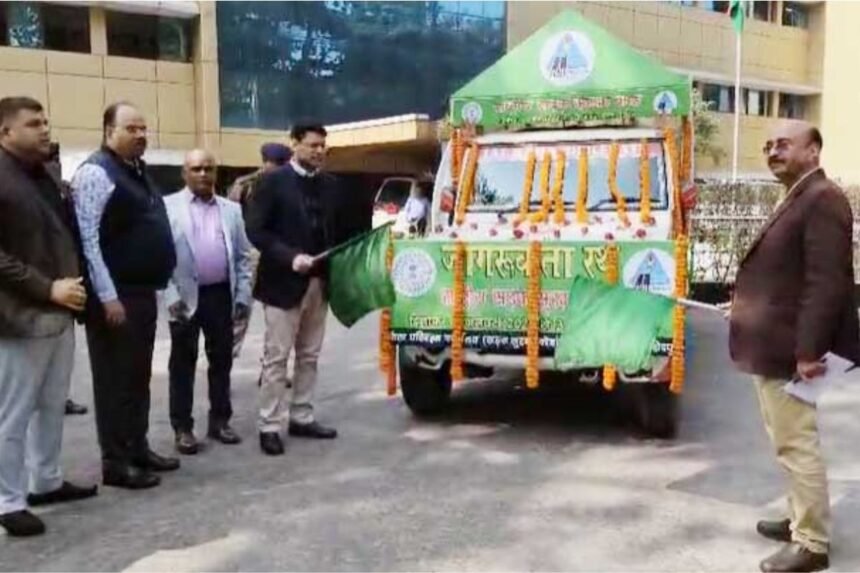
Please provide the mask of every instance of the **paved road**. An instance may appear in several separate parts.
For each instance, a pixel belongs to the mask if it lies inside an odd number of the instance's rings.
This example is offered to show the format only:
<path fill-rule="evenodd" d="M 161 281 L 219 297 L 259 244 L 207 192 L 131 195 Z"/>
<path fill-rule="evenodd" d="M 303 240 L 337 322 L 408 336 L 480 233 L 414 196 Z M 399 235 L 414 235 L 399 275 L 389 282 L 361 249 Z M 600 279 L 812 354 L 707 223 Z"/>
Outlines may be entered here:
<path fill-rule="evenodd" d="M 50 530 L 46 536 L 25 541 L 0 537 L 0 570 L 481 570 L 754 571 L 760 559 L 778 547 L 752 533 L 755 519 L 780 513 L 783 483 L 761 427 L 751 385 L 731 370 L 725 351 L 725 324 L 716 318 L 694 318 L 693 356 L 679 439 L 669 442 L 639 439 L 597 388 L 555 386 L 528 393 L 514 380 L 460 386 L 452 410 L 437 422 L 416 422 L 399 399 L 386 399 L 376 368 L 376 318 L 367 319 L 348 332 L 332 324 L 322 360 L 319 416 L 337 425 L 343 437 L 334 442 L 289 441 L 285 458 L 264 458 L 257 448 L 253 413 L 262 331 L 257 311 L 245 354 L 234 371 L 235 427 L 247 439 L 240 447 L 214 446 L 195 458 L 183 458 L 183 468 L 150 492 L 126 492 L 106 487 L 97 499 L 42 511 Z M 860 570 L 860 387 L 830 392 L 821 408 L 825 450 L 829 459 L 836 527 L 832 570 Z M 92 416 L 68 419 L 64 456 L 70 477 L 96 481 L 99 467 Z M 152 443 L 163 452 L 172 448 L 166 401 L 167 342 L 163 326 L 159 333 L 153 385 Z M 85 345 L 80 344 L 73 396 L 92 405 Z M 197 419 L 205 420 L 205 384 L 198 384 Z"/>

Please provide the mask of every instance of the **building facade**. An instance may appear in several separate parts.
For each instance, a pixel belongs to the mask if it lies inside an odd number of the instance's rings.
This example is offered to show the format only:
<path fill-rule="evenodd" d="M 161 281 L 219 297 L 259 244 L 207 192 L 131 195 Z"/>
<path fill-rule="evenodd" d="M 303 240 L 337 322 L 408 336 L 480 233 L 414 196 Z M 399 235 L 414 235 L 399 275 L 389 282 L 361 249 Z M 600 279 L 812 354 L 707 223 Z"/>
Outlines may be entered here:
<path fill-rule="evenodd" d="M 766 170 L 760 149 L 768 131 L 779 120 L 805 119 L 821 125 L 825 137 L 824 164 L 832 174 L 848 182 L 860 182 L 860 162 L 854 161 L 850 138 L 860 127 L 856 104 L 860 93 L 851 62 L 860 51 L 860 2 L 748 1 L 748 20 L 742 39 L 742 98 L 734 102 L 735 36 L 723 1 L 613 2 L 207 2 L 146 0 L 142 1 L 0 2 L 0 95 L 33 95 L 46 105 L 62 150 L 64 168 L 71 169 L 101 142 L 101 110 L 117 99 L 133 101 L 146 113 L 150 127 L 150 163 L 171 166 L 180 164 L 185 150 L 198 145 L 213 148 L 225 165 L 246 169 L 257 164 L 260 143 L 286 139 L 286 130 L 295 121 L 314 120 L 330 125 L 331 167 L 343 173 L 417 174 L 431 169 L 438 153 L 437 120 L 445 116 L 447 96 L 565 8 L 577 10 L 633 46 L 691 77 L 720 120 L 719 157 L 697 157 L 698 173 L 724 177 L 730 167 L 734 105 L 741 106 L 740 167 L 745 176 L 763 176 Z"/>

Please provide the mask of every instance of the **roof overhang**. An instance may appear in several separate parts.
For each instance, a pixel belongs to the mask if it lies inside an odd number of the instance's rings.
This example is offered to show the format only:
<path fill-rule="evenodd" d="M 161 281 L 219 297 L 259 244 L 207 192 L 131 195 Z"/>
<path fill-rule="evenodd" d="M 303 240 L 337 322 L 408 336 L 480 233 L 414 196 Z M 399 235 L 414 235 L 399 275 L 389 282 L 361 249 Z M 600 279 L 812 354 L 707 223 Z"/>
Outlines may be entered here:
<path fill-rule="evenodd" d="M 784 93 L 799 95 L 819 95 L 823 92 L 820 87 L 802 84 L 778 82 L 750 77 L 743 77 L 741 83 L 744 88 L 756 89 L 766 91 L 776 91 Z M 727 85 L 734 85 L 735 80 L 733 76 L 714 72 L 673 67 L 672 70 L 679 73 L 691 76 L 695 80 L 708 81 Z"/>

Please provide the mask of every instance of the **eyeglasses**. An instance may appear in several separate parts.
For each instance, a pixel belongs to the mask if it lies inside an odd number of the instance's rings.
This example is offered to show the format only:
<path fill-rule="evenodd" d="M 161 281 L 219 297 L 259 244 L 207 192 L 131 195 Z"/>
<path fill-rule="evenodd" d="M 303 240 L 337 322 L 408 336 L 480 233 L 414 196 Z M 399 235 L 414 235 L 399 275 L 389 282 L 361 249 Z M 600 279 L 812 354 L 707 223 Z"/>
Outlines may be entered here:
<path fill-rule="evenodd" d="M 188 168 L 190 172 L 199 173 L 210 173 L 215 171 L 215 166 L 192 166 Z"/>
<path fill-rule="evenodd" d="M 764 155 L 770 155 L 774 150 L 780 152 L 787 151 L 791 146 L 793 142 L 788 139 L 779 139 L 775 141 L 768 141 L 763 145 L 762 151 Z"/>

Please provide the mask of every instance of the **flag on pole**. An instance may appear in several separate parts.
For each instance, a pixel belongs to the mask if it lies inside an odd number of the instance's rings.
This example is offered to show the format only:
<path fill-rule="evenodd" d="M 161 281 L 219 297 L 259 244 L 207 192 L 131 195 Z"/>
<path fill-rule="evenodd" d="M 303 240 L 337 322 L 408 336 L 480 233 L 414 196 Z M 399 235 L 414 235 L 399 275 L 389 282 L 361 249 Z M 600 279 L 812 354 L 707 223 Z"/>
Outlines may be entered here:
<path fill-rule="evenodd" d="M 728 14 L 732 20 L 732 23 L 736 33 L 740 34 L 743 32 L 745 16 L 744 9 L 745 8 L 743 0 L 731 0 L 728 9 Z"/>
<path fill-rule="evenodd" d="M 627 288 L 621 285 L 613 285 L 579 276 L 575 278 L 570 291 L 568 308 L 565 317 L 565 326 L 555 349 L 555 362 L 558 369 L 594 368 L 610 364 L 626 371 L 635 371 L 647 368 L 651 365 L 653 349 L 658 336 L 672 336 L 672 315 L 675 302 L 669 298 Z"/>
<path fill-rule="evenodd" d="M 354 238 L 336 247 L 326 254 L 329 266 L 328 286 L 329 304 L 334 315 L 343 325 L 349 327 L 367 314 L 375 310 L 392 306 L 396 297 L 386 261 L 388 248 L 391 240 L 390 223 Z"/>

